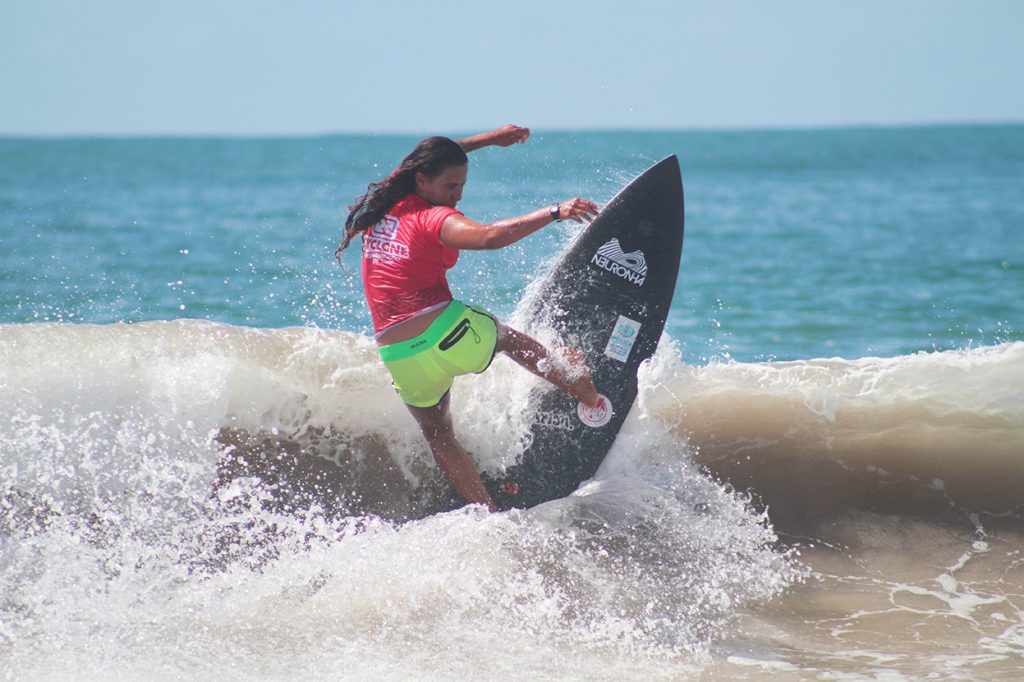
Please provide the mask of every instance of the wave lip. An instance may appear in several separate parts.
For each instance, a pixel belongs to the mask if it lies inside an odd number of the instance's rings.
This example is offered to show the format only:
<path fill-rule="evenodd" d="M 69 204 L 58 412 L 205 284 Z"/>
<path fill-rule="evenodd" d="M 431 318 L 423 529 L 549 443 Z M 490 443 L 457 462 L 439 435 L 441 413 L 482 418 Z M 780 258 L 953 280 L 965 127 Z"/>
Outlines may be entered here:
<path fill-rule="evenodd" d="M 987 347 L 886 358 L 832 359 L 761 363 L 714 363 L 700 368 L 677 364 L 642 396 L 644 410 L 667 422 L 680 437 L 689 436 L 696 461 L 739 487 L 755 491 L 772 509 L 772 518 L 798 524 L 801 516 L 833 513 L 848 508 L 927 514 L 949 509 L 1006 513 L 1024 506 L 1024 342 Z"/>

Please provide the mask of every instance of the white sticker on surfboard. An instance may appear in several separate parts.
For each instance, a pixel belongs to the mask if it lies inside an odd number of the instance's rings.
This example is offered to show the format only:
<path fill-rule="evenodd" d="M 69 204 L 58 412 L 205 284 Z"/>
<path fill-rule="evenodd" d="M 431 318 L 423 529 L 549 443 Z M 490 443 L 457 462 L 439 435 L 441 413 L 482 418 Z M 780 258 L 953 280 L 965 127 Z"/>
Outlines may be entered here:
<path fill-rule="evenodd" d="M 622 363 L 626 362 L 637 338 L 642 325 L 638 322 L 627 317 L 619 315 L 605 348 L 604 355 Z"/>
<path fill-rule="evenodd" d="M 578 416 L 585 425 L 592 428 L 597 428 L 606 425 L 610 420 L 614 411 L 610 400 L 602 394 L 599 394 L 599 403 L 597 407 L 592 408 L 586 405 L 582 402 L 578 404 L 577 411 Z"/>

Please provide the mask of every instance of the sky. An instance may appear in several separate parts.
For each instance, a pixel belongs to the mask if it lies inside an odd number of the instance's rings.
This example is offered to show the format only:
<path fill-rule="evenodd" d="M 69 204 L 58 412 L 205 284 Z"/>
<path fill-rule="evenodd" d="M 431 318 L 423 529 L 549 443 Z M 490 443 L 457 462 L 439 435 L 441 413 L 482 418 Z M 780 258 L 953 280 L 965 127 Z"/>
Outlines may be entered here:
<path fill-rule="evenodd" d="M 399 2 L 395 0 L 245 0 L 0 0 L 0 135 L 308 135 L 351 132 L 407 133 L 476 131 L 511 122 L 537 129 L 717 129 L 1024 121 L 1024 0 L 593 0 L 562 2 L 543 0 Z"/>

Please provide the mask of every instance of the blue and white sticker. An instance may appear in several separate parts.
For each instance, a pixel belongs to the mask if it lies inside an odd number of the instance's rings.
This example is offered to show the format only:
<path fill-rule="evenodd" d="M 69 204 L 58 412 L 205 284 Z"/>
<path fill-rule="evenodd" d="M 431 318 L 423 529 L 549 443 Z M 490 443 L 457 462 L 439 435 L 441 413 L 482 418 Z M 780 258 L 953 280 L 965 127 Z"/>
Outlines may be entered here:
<path fill-rule="evenodd" d="M 612 331 L 604 352 L 606 356 L 623 363 L 627 361 L 634 344 L 641 328 L 641 323 L 624 316 L 620 315 Z"/>

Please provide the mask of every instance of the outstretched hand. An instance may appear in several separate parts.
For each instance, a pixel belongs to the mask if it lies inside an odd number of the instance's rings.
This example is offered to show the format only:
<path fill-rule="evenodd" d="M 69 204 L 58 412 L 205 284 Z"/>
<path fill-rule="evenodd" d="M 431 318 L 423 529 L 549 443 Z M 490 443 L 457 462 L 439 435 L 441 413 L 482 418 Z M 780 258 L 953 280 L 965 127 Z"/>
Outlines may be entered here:
<path fill-rule="evenodd" d="M 590 222 L 596 217 L 599 211 L 597 205 L 593 202 L 589 200 L 577 197 L 558 204 L 560 220 L 572 220 L 577 223 Z"/>
<path fill-rule="evenodd" d="M 531 133 L 530 129 L 512 124 L 507 124 L 486 134 L 488 138 L 488 144 L 496 146 L 507 147 L 517 143 L 524 143 L 529 137 Z"/>

